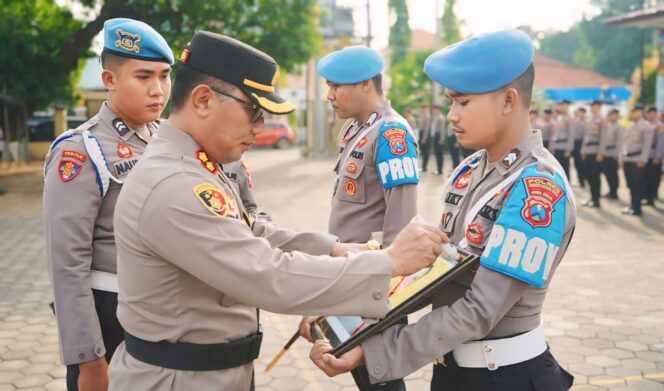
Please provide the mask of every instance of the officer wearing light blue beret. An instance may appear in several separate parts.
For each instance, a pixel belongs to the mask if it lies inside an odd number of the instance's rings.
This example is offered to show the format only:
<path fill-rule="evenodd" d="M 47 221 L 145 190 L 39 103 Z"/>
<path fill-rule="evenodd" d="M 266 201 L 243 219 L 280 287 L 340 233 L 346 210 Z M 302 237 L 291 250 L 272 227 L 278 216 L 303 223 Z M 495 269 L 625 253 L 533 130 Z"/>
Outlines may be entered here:
<path fill-rule="evenodd" d="M 544 148 L 540 130 L 530 129 L 529 111 L 535 71 L 532 63 L 534 48 L 531 39 L 519 30 L 510 29 L 476 36 L 436 52 L 425 60 L 424 71 L 431 79 L 447 88 L 446 95 L 450 102 L 450 111 L 447 117 L 461 145 L 477 151 L 458 166 L 444 187 L 440 228 L 455 245 L 481 256 L 479 264 L 472 275 L 464 275 L 441 289 L 432 296 L 433 311 L 412 324 L 394 326 L 368 339 L 358 348 L 339 358 L 324 353 L 330 350 L 322 342 L 315 345 L 311 355 L 317 365 L 332 376 L 361 364 L 366 364 L 372 384 L 403 377 L 434 360 L 431 390 L 472 390 L 513 391 L 542 389 L 568 390 L 574 378 L 559 366 L 549 351 L 543 330 L 541 312 L 549 284 L 570 242 L 575 224 L 575 200 L 564 172 L 553 156 Z"/>
<path fill-rule="evenodd" d="M 170 75 L 173 53 L 163 37 L 147 24 L 133 19 L 117 18 L 104 23 L 104 46 L 101 58 L 103 70 L 100 77 L 108 91 L 108 96 L 99 112 L 78 128 L 67 131 L 55 140 L 45 160 L 44 215 L 46 249 L 54 295 L 54 305 L 58 326 L 61 360 L 67 367 L 67 390 L 107 389 L 108 384 L 108 363 L 116 348 L 124 338 L 124 331 L 116 318 L 117 300 L 116 255 L 113 220 L 115 204 L 124 180 L 138 161 L 156 128 L 156 123 L 168 100 L 171 86 Z"/>
<path fill-rule="evenodd" d="M 366 46 L 349 46 L 325 56 L 318 64 L 318 72 L 326 80 L 329 87 L 327 98 L 338 117 L 347 120 L 341 129 L 339 137 L 340 154 L 335 168 L 336 178 L 333 193 L 328 231 L 342 241 L 355 242 L 365 242 L 371 239 L 374 232 L 382 233 L 382 246 L 388 246 L 398 233 L 416 214 L 416 187 L 419 182 L 418 169 L 418 153 L 414 135 L 409 123 L 393 109 L 383 95 L 381 73 L 384 67 L 384 61 L 378 52 Z M 359 390 L 399 391 L 405 389 L 404 381 L 399 379 L 371 386 L 365 368 L 358 368 L 352 373 Z M 304 319 L 301 325 L 301 333 L 311 340 L 308 324 L 316 317 Z"/>

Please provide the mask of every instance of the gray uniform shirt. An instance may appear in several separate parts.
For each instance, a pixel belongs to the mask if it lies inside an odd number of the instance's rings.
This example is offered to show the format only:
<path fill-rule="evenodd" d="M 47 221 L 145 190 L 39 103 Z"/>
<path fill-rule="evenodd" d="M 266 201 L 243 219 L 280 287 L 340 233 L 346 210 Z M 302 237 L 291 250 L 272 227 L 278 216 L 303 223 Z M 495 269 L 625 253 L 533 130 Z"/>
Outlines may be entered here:
<path fill-rule="evenodd" d="M 126 331 L 139 338 L 150 341 L 177 341 L 204 344 L 222 343 L 242 338 L 257 330 L 257 307 L 276 312 L 295 314 L 341 314 L 381 317 L 387 312 L 387 296 L 392 268 L 391 260 L 384 250 L 333 258 L 328 255 L 337 239 L 333 235 L 318 233 L 298 233 L 259 222 L 250 223 L 243 210 L 241 201 L 227 178 L 205 154 L 191 136 L 164 122 L 140 161 L 127 180 L 119 197 L 114 220 L 118 254 L 118 318 Z M 253 363 L 225 370 L 200 372 L 165 369 L 141 362 L 128 354 L 123 342 L 116 351 L 110 366 L 110 390 L 248 390 L 252 379 Z"/>
<path fill-rule="evenodd" d="M 605 126 L 605 122 L 600 114 L 596 116 L 591 116 L 588 120 L 586 126 L 586 130 L 583 134 L 583 138 L 581 150 L 581 155 L 587 155 L 596 154 L 599 152 L 599 148 L 601 141 L 602 132 L 602 128 Z"/>
<path fill-rule="evenodd" d="M 250 171 L 247 166 L 246 161 L 242 159 L 234 162 L 224 164 L 222 168 L 224 172 L 229 179 L 234 188 L 239 195 L 246 211 L 253 216 L 258 213 L 256 199 L 255 201 L 253 182 Z"/>
<path fill-rule="evenodd" d="M 403 377 L 435 359 L 443 356 L 465 342 L 485 338 L 499 338 L 529 331 L 540 325 L 540 316 L 550 277 L 543 288 L 537 288 L 509 276 L 480 266 L 473 278 L 470 273 L 441 289 L 433 299 L 434 310 L 409 326 L 395 325 L 381 334 L 370 338 L 362 345 L 370 379 L 373 384 Z M 468 212 L 484 194 L 493 189 L 515 171 L 535 162 L 538 171 L 551 173 L 556 172 L 565 177 L 562 168 L 548 151 L 543 148 L 540 131 L 536 131 L 531 137 L 523 140 L 493 168 L 487 168 L 487 159 L 484 151 L 480 151 L 466 159 L 466 163 L 471 162 L 468 176 L 461 175 L 457 180 L 447 184 L 443 194 L 444 204 L 440 228 L 450 237 L 452 243 L 467 242 L 469 251 L 479 254 L 483 252 L 492 231 L 493 226 L 515 183 L 497 192 L 480 210 L 467 229 L 464 222 Z M 567 198 L 564 217 L 564 230 L 559 248 L 555 255 L 551 272 L 555 271 L 570 241 L 576 220 L 574 202 L 566 183 Z"/>
<path fill-rule="evenodd" d="M 572 126 L 574 119 L 568 114 L 560 115 L 556 121 L 553 130 L 553 135 L 552 142 L 549 148 L 553 152 L 558 150 L 571 152 L 574 147 L 574 136 Z"/>
<path fill-rule="evenodd" d="M 649 158 L 655 131 L 653 125 L 642 119 L 641 121 L 631 123 L 626 130 L 621 150 L 621 157 L 624 162 L 639 162 L 645 164 Z"/>
<path fill-rule="evenodd" d="M 87 130 L 98 140 L 111 173 L 120 180 L 124 179 L 143 153 L 148 141 L 141 138 L 123 123 L 104 103 L 99 113 L 76 129 L 78 134 L 61 140 L 45 158 L 45 178 L 43 198 L 43 213 L 46 253 L 53 289 L 62 364 L 68 365 L 81 363 L 102 357 L 106 353 L 91 288 L 91 270 L 116 273 L 116 251 L 112 217 L 121 185 L 112 181 L 105 196 L 101 196 L 101 185 L 86 149 L 80 131 Z M 157 129 L 153 123 L 148 128 L 152 130 Z"/>
<path fill-rule="evenodd" d="M 661 137 L 662 139 L 662 133 L 661 128 L 662 130 L 663 124 L 659 120 L 655 120 L 655 122 L 650 124 L 654 127 L 653 134 L 653 138 L 649 158 L 652 160 L 661 159 L 661 148 L 660 144 L 662 144 Z"/>
<path fill-rule="evenodd" d="M 624 130 L 618 121 L 615 122 L 607 121 L 603 127 L 602 127 L 598 154 L 611 158 L 618 158 Z"/>
<path fill-rule="evenodd" d="M 380 125 L 394 121 L 401 123 L 412 133 L 405 120 L 392 110 L 388 102 L 378 112 L 371 115 L 367 123 L 359 125 L 354 121 L 349 121 L 342 129 L 340 136 L 340 155 L 334 170 L 337 175 L 332 201 L 328 233 L 338 236 L 342 242 L 364 242 L 370 239 L 372 232 L 383 232 L 383 245 L 390 245 L 397 233 L 417 214 L 416 201 L 417 197 L 416 184 L 404 184 L 386 189 L 380 183 L 376 162 Z M 363 130 L 374 126 L 368 134 L 363 135 Z M 347 187 L 350 182 L 355 184 L 354 190 Z M 415 167 L 414 175 L 417 175 L 417 162 L 414 161 Z M 346 149 L 354 146 L 352 153 Z M 345 155 L 349 157 L 342 161 Z"/>

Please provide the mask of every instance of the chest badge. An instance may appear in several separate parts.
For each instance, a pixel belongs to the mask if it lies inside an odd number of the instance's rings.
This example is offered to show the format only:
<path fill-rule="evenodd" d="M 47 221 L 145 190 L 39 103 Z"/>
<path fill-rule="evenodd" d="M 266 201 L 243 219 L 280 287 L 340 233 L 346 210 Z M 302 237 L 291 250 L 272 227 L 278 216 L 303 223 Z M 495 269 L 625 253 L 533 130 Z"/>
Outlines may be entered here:
<path fill-rule="evenodd" d="M 129 158 L 133 156 L 133 152 L 131 148 L 127 145 L 123 143 L 119 143 L 117 147 L 117 150 L 118 156 L 124 159 Z"/>
<path fill-rule="evenodd" d="M 344 187 L 345 194 L 349 196 L 354 196 L 357 192 L 357 186 L 355 181 L 351 179 L 350 179 L 345 182 Z"/>
<path fill-rule="evenodd" d="M 346 171 L 349 173 L 353 174 L 357 172 L 357 166 L 356 164 L 351 162 L 346 167 Z"/>
<path fill-rule="evenodd" d="M 465 172 L 457 178 L 453 185 L 455 188 L 460 189 L 466 188 L 469 185 L 472 172 L 471 170 L 468 170 Z"/>
<path fill-rule="evenodd" d="M 467 228 L 465 236 L 468 242 L 478 245 L 482 243 L 484 233 L 479 224 L 477 223 L 472 223 Z"/>
<path fill-rule="evenodd" d="M 361 148 L 367 144 L 368 140 L 367 136 L 365 136 L 358 142 L 357 147 L 357 148 Z"/>
<path fill-rule="evenodd" d="M 83 166 L 73 161 L 64 159 L 60 161 L 58 170 L 60 178 L 63 182 L 67 182 L 73 180 L 80 172 Z"/>

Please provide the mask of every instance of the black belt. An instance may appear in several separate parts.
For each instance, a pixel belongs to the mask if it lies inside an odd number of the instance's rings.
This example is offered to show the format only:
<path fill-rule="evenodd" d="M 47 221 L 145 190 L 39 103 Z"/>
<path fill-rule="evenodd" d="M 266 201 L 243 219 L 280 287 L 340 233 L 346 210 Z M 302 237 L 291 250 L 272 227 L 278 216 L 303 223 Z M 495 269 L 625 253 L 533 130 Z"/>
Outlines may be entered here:
<path fill-rule="evenodd" d="M 554 140 L 556 143 L 563 142 L 567 142 L 568 139 L 558 139 Z"/>
<path fill-rule="evenodd" d="M 182 342 L 171 343 L 166 341 L 154 342 L 143 340 L 125 332 L 125 341 L 127 352 L 136 359 L 155 366 L 177 370 L 194 371 L 207 371 L 227 369 L 237 367 L 252 362 L 258 357 L 263 336 L 262 332 L 259 331 L 244 338 L 226 343 L 212 344 L 198 344 Z"/>
<path fill-rule="evenodd" d="M 599 142 L 589 142 L 584 144 L 586 146 L 592 146 L 599 145 Z"/>
<path fill-rule="evenodd" d="M 609 150 L 614 149 L 617 147 L 614 145 L 609 145 L 611 146 L 606 146 L 606 150 Z"/>
<path fill-rule="evenodd" d="M 642 151 L 640 150 L 641 151 L 631 152 L 625 153 L 625 156 L 630 157 L 636 156 L 640 155 Z"/>

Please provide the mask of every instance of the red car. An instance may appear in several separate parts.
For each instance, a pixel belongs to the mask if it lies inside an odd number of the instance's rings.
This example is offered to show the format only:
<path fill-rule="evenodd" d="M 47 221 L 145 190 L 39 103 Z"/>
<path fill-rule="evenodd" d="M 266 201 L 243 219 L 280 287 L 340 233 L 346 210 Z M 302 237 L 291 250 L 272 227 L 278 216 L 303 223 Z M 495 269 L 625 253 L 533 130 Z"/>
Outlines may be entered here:
<path fill-rule="evenodd" d="M 290 126 L 288 124 L 281 122 L 270 122 L 265 122 L 265 131 L 262 133 L 256 136 L 255 146 L 272 146 L 280 149 L 289 147 L 296 141 Z"/>

